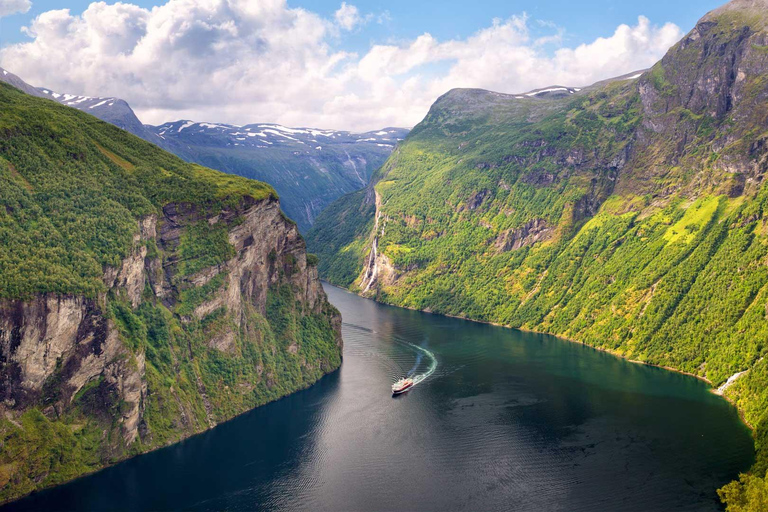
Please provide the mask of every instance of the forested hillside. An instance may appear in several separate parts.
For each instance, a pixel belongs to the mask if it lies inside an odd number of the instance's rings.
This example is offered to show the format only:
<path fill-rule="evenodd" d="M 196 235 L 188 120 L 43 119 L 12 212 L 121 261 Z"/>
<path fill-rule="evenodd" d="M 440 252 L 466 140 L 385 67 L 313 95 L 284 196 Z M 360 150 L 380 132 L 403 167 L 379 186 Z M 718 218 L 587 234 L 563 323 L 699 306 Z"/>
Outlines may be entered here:
<path fill-rule="evenodd" d="M 0 399 L 0 502 L 80 476 L 135 454 L 175 442 L 264 403 L 309 385 L 341 364 L 340 315 L 327 301 L 317 277 L 316 260 L 307 254 L 296 226 L 281 213 L 275 191 L 268 185 L 189 164 L 128 133 L 77 110 L 22 93 L 7 84 L 0 84 Z"/>
<path fill-rule="evenodd" d="M 441 97 L 379 172 L 367 192 L 344 197 L 320 216 L 308 237 L 309 248 L 321 256 L 321 276 L 391 304 L 561 335 L 636 360 L 689 372 L 709 381 L 738 406 L 755 430 L 758 459 L 750 476 L 722 491 L 730 510 L 763 510 L 768 466 L 768 345 L 768 191 L 762 184 L 768 168 L 768 6 L 767 0 L 736 0 L 708 15 L 653 68 L 639 76 L 606 81 L 569 95 L 552 98 L 518 97 L 477 90 L 454 90 Z"/>
<path fill-rule="evenodd" d="M 409 130 L 401 128 L 388 128 L 362 133 L 322 129 L 286 127 L 274 124 L 253 124 L 242 126 L 228 124 L 182 120 L 155 126 L 143 124 L 126 101 L 113 97 L 92 97 L 73 94 L 62 94 L 43 87 L 36 88 L 6 70 L 0 68 L 0 82 L 5 82 L 33 96 L 44 97 L 82 111 L 125 130 L 189 162 L 200 164 L 224 172 L 268 183 L 280 193 L 282 209 L 303 231 L 309 229 L 317 215 L 330 203 L 345 193 L 360 189 L 366 186 L 372 173 L 382 165 L 398 142 L 406 136 Z"/>

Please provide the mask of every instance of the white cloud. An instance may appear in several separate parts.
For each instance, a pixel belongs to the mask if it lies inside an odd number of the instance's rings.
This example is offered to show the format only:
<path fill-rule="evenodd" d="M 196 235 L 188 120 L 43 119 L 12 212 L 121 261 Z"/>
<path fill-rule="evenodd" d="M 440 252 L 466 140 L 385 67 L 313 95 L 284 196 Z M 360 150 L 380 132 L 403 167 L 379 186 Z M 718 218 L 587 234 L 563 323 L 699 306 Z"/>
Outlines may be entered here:
<path fill-rule="evenodd" d="M 33 3 L 29 0 L 0 0 L 0 17 L 3 17 L 19 13 L 26 13 L 31 7 Z"/>
<path fill-rule="evenodd" d="M 121 97 L 130 102 L 144 122 L 159 123 L 182 118 L 240 124 L 252 122 L 276 122 L 288 125 L 364 130 L 390 126 L 412 126 L 421 120 L 436 97 L 455 87 L 475 87 L 514 93 L 554 84 L 581 86 L 651 65 L 683 34 L 675 25 L 654 26 L 642 16 L 634 26 L 620 25 L 612 35 L 573 48 L 561 47 L 560 28 L 535 22 L 537 38 L 529 33 L 529 19 L 524 15 L 496 21 L 466 39 L 440 40 L 427 33 L 399 44 L 374 44 L 362 56 L 337 49 L 344 40 L 338 29 L 351 30 L 370 19 L 345 2 L 331 21 L 307 10 L 287 7 L 285 0 L 172 0 L 148 10 L 128 3 L 93 2 L 81 16 L 65 10 L 47 11 L 36 18 L 26 30 L 32 41 L 6 47 L 0 53 L 0 64 L 32 83 L 68 93 Z M 551 33 L 541 35 L 542 26 Z"/>
<path fill-rule="evenodd" d="M 364 21 L 359 12 L 356 6 L 345 3 L 347 2 L 342 2 L 341 6 L 335 13 L 335 18 L 340 27 L 346 30 L 351 30 Z"/>

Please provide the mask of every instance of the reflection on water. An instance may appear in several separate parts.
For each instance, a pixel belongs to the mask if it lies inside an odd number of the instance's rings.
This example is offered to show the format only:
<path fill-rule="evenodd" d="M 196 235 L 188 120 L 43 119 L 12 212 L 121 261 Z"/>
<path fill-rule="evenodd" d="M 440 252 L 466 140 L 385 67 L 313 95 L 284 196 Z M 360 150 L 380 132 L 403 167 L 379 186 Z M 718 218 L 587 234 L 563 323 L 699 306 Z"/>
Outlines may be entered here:
<path fill-rule="evenodd" d="M 749 466 L 752 456 L 752 439 L 733 408 L 693 378 L 624 361 L 607 354 L 554 338 L 382 306 L 328 286 L 329 299 L 342 312 L 345 348 L 343 368 L 309 389 L 246 414 L 207 433 L 11 505 L 8 510 L 450 510 L 718 510 L 715 489 Z M 429 377 L 398 399 L 390 397 L 390 383 L 407 374 Z"/>

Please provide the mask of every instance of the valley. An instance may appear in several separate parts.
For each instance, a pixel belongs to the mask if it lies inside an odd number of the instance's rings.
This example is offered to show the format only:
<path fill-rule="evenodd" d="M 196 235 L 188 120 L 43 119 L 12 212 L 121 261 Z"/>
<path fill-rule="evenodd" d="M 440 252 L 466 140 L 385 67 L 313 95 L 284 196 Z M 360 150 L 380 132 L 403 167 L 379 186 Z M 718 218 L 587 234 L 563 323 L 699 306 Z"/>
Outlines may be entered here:
<path fill-rule="evenodd" d="M 622 24 L 611 37 L 567 49 L 555 22 L 515 15 L 463 39 L 423 34 L 407 45 L 395 38 L 371 43 L 368 54 L 335 50 L 342 38 L 358 41 L 364 30 L 393 31 L 385 15 L 363 14 L 345 2 L 331 17 L 287 4 L 199 4 L 195 22 L 169 23 L 180 0 L 158 6 L 95 3 L 77 20 L 65 9 L 45 12 L 21 32 L 44 45 L 60 32 L 97 42 L 82 57 L 115 47 L 128 73 L 102 62 L 117 77 L 153 86 L 124 88 L 140 115 L 172 111 L 175 121 L 144 125 L 128 102 L 114 96 L 85 96 L 36 87 L 0 67 L 0 502 L 6 510 L 209 510 L 213 509 L 282 510 L 505 509 L 513 502 L 522 510 L 717 510 L 755 512 L 768 508 L 768 42 L 768 0 L 733 0 L 703 15 L 687 34 L 671 23 L 657 27 L 641 14 L 635 27 Z M 187 84 L 188 76 L 149 69 L 158 30 L 175 36 L 191 26 L 214 35 L 167 66 L 199 60 L 234 41 L 258 66 L 236 52 L 212 59 L 210 80 L 195 84 L 201 95 L 179 96 L 163 84 Z M 278 125 L 302 113 L 307 122 L 343 119 L 359 131 Z M 266 69 L 286 82 L 276 88 L 263 79 L 254 94 L 230 93 Z M 32 65 L 34 42 L 0 45 L 0 62 L 23 53 Z M 482 76 L 481 66 L 504 62 L 523 75 Z M 134 19 L 134 32 L 117 35 L 118 19 Z M 208 112 L 220 113 L 232 122 L 197 122 Z M 390 127 L 407 119 L 422 118 L 412 129 Z M 251 121 L 243 106 L 271 115 Z M 537 88 L 515 93 L 504 80 Z M 112 9 L 111 24 L 89 26 Z M 285 62 L 296 49 L 301 65 Z M 297 50 L 314 33 L 311 49 Z M 258 60 L 276 50 L 278 60 Z"/>
<path fill-rule="evenodd" d="M 385 161 L 397 143 L 407 135 L 408 129 L 388 128 L 362 133 L 323 129 L 286 127 L 274 124 L 255 124 L 240 126 L 218 123 L 181 120 L 156 126 L 143 124 L 126 101 L 113 97 L 96 97 L 59 93 L 43 87 L 33 87 L 14 74 L 0 68 L 0 79 L 31 95 L 48 99 L 85 112 L 131 133 L 188 161 L 224 172 L 266 182 L 273 186 L 280 197 L 282 208 L 303 233 L 309 229 L 317 216 L 326 206 L 342 195 L 365 187 L 374 171 Z"/>
<path fill-rule="evenodd" d="M 320 255 L 320 274 L 329 281 L 389 304 L 563 336 L 635 360 L 691 373 L 723 388 L 722 394 L 740 408 L 746 421 L 755 428 L 758 458 L 746 488 L 734 484 L 722 492 L 735 503 L 763 485 L 768 455 L 763 444 L 768 427 L 768 389 L 766 351 L 768 284 L 764 178 L 768 165 L 765 128 L 768 123 L 768 55 L 762 50 L 768 41 L 768 4 L 737 0 L 707 15 L 650 70 L 543 98 L 467 89 L 453 90 L 441 97 L 377 173 L 368 189 L 345 196 L 322 213 L 307 236 L 310 250 Z"/>

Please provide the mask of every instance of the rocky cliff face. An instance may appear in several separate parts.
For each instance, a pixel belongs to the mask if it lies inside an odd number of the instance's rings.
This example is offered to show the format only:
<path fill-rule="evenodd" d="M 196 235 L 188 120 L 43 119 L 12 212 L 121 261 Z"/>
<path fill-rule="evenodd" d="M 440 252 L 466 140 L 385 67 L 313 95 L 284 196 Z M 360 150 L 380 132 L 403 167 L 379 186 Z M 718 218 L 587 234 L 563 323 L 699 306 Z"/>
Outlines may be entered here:
<path fill-rule="evenodd" d="M 132 442 L 135 438 L 146 389 L 143 354 L 133 355 L 123 345 L 114 326 L 106 317 L 97 301 L 82 298 L 49 295 L 38 297 L 30 301 L 1 301 L 0 306 L 0 337 L 3 381 L 0 390 L 3 411 L 10 416 L 40 403 L 46 415 L 54 419 L 70 404 L 75 394 L 94 378 L 103 377 L 127 406 L 119 420 L 125 442 Z"/>
<path fill-rule="evenodd" d="M 27 95 L 0 83 L 0 114 L 8 121 L 0 143 L 0 329 L 0 503 L 44 487 L 61 483 L 138 453 L 176 442 L 250 409 L 306 387 L 341 365 L 341 316 L 328 302 L 318 279 L 316 258 L 308 256 L 297 226 L 283 215 L 274 190 L 266 184 L 190 165 L 118 129 L 75 110 Z"/>
<path fill-rule="evenodd" d="M 732 2 L 707 15 L 653 68 L 639 79 L 637 87 L 642 106 L 642 129 L 637 131 L 637 140 L 627 172 L 620 177 L 617 189 L 620 193 L 650 192 L 668 197 L 678 191 L 695 196 L 705 187 L 733 197 L 755 194 L 763 180 L 767 151 L 765 135 L 756 129 L 765 123 L 768 89 L 765 85 L 765 76 L 768 71 L 768 34 L 765 14 L 768 4 L 762 1 Z M 670 174 L 670 167 L 683 167 L 689 174 L 685 179 L 675 176 L 675 182 L 661 189 L 651 184 Z M 702 158 L 701 149 L 705 145 L 718 157 L 708 160 Z"/>
<path fill-rule="evenodd" d="M 0 310 L 0 410 L 8 420 L 18 422 L 29 409 L 38 409 L 52 422 L 68 417 L 76 406 L 76 397 L 90 386 L 98 386 L 100 395 L 108 398 L 98 414 L 112 416 L 121 439 L 110 441 L 109 453 L 119 459 L 139 438 L 150 445 L 153 433 L 144 416 L 148 394 L 153 392 L 146 375 L 146 348 L 135 346 L 118 325 L 111 302 L 122 302 L 134 310 L 157 302 L 169 311 L 181 311 L 180 306 L 186 306 L 179 318 L 181 326 L 202 322 L 218 311 L 228 320 L 202 340 L 213 351 L 236 357 L 243 346 L 253 342 L 263 325 L 254 320 L 252 312 L 265 319 L 270 313 L 269 293 L 284 286 L 298 306 L 298 317 L 322 317 L 331 329 L 336 351 L 341 354 L 340 317 L 328 304 L 317 275 L 316 267 L 308 264 L 304 242 L 295 225 L 284 217 L 276 200 L 246 198 L 237 205 L 211 213 L 194 204 L 166 204 L 160 217 L 152 214 L 138 221 L 133 247 L 119 267 L 106 267 L 103 278 L 108 290 L 94 299 L 53 294 L 40 295 L 28 300 L 1 300 Z M 231 257 L 221 263 L 182 275 L 180 250 L 189 229 L 203 223 L 210 227 L 221 226 L 232 249 Z M 197 374 L 198 390 L 206 411 L 204 423 L 182 420 L 182 430 L 190 433 L 213 425 L 229 416 L 217 414 L 205 392 L 202 375 Z M 336 368 L 338 362 L 303 360 L 304 365 L 322 366 L 322 373 Z M 206 295 L 188 306 L 183 299 L 193 291 L 207 288 Z M 292 339 L 285 350 L 292 355 L 299 353 L 301 343 L 310 340 Z M 243 381 L 244 389 L 252 389 L 260 383 Z M 272 371 L 273 386 L 281 379 L 278 371 Z M 218 277 L 225 276 L 217 286 L 209 286 Z M 148 247 L 158 247 L 149 255 Z"/>

